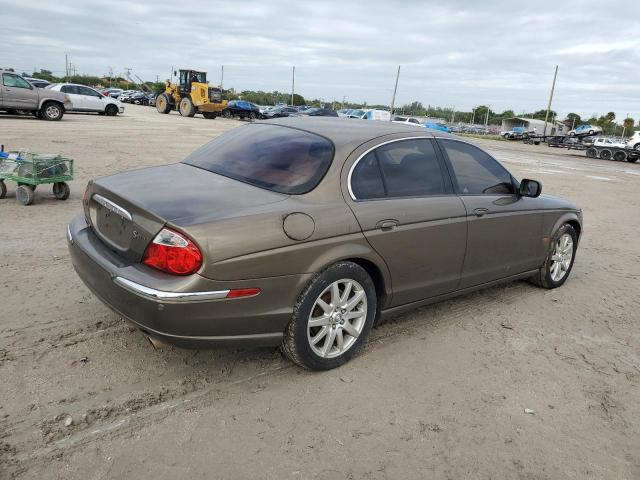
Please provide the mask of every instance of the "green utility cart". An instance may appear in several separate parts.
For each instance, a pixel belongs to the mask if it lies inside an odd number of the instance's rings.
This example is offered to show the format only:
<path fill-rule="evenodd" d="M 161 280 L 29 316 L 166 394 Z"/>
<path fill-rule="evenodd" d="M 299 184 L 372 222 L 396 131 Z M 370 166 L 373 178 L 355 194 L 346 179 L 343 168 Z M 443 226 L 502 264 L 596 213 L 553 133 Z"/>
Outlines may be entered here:
<path fill-rule="evenodd" d="M 4 180 L 8 180 L 17 183 L 16 198 L 21 205 L 29 205 L 34 202 L 36 186 L 44 184 L 52 184 L 55 197 L 60 200 L 65 200 L 69 197 L 70 191 L 67 181 L 73 180 L 73 160 L 57 155 L 28 153 L 24 151 L 14 152 L 6 152 L 0 151 L 0 200 L 6 196 L 7 189 Z"/>

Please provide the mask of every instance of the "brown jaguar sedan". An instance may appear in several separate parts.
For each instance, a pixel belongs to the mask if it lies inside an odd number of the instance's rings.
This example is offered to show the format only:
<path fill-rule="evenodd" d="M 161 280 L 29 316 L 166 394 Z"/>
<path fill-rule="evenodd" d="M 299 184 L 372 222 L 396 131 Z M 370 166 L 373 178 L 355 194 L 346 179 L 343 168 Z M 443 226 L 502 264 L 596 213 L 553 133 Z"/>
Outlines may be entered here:
<path fill-rule="evenodd" d="M 562 286 L 571 272 L 582 227 L 582 212 L 568 201 L 540 194 L 541 184 L 533 180 L 516 180 L 503 166 L 479 147 L 445 133 L 393 123 L 333 118 L 301 117 L 254 123 L 234 129 L 200 148 L 180 163 L 117 174 L 90 182 L 83 201 L 84 213 L 69 223 L 68 242 L 74 267 L 83 281 L 104 303 L 138 327 L 153 342 L 189 347 L 202 347 L 239 342 L 278 345 L 293 362 L 310 369 L 329 369 L 343 364 L 355 354 L 378 318 L 505 281 L 529 278 L 544 289 Z"/>

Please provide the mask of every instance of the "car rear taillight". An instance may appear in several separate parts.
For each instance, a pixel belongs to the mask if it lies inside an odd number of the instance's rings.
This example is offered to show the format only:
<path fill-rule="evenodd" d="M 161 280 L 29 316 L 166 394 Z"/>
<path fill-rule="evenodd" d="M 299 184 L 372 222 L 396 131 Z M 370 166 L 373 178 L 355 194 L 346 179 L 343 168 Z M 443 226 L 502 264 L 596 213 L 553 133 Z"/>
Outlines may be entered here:
<path fill-rule="evenodd" d="M 188 275 L 196 272 L 200 267 L 202 263 L 202 254 L 196 245 L 187 237 L 168 228 L 163 228 L 146 248 L 143 258 L 143 263 L 151 267 L 173 275 Z"/>

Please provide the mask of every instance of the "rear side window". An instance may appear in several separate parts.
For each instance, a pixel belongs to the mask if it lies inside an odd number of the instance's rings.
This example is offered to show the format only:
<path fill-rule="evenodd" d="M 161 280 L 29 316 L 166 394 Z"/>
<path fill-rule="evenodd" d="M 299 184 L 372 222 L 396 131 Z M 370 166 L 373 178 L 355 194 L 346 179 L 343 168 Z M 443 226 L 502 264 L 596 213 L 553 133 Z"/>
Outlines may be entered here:
<path fill-rule="evenodd" d="M 239 181 L 281 193 L 290 194 L 299 194 L 306 193 L 316 187 L 330 166 L 334 153 L 333 144 L 325 138 L 311 133 L 275 125 L 254 124 L 238 128 L 220 136 L 192 153 L 183 162 Z"/>
<path fill-rule="evenodd" d="M 439 140 L 446 152 L 457 182 L 459 194 L 484 194 L 495 195 L 515 193 L 511 174 L 494 159 L 482 150 L 472 145 L 463 142 L 452 140 Z"/>
<path fill-rule="evenodd" d="M 351 189 L 356 199 L 390 198 L 440 195 L 448 193 L 444 175 L 432 141 L 427 139 L 413 139 L 389 143 L 370 152 L 361 159 L 353 170 L 351 181 Z"/>

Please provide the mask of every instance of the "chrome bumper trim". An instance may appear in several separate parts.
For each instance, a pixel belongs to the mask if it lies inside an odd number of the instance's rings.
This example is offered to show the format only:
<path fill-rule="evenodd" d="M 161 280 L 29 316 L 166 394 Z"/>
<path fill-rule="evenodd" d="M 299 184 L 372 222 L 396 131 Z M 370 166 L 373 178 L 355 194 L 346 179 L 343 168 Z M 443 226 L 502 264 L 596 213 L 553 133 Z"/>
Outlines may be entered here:
<path fill-rule="evenodd" d="M 147 287 L 119 276 L 113 279 L 114 283 L 127 290 L 141 297 L 156 301 L 172 303 L 181 303 L 202 302 L 226 298 L 229 290 L 198 292 L 171 292 L 158 290 Z"/>

